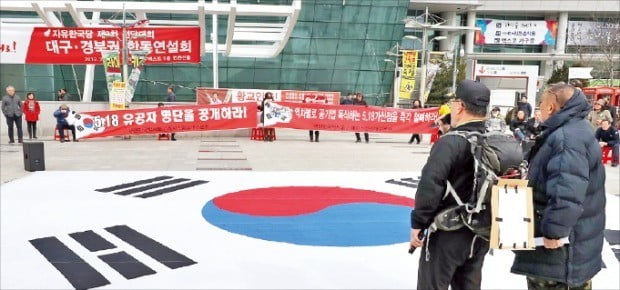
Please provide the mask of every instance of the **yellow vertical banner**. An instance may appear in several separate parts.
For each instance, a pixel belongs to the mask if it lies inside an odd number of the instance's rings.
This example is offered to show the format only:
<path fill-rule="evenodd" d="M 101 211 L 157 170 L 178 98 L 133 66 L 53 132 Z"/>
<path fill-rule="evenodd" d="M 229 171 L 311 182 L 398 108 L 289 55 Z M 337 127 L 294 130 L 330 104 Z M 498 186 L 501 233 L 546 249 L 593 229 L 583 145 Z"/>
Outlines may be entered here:
<path fill-rule="evenodd" d="M 121 110 L 125 109 L 126 84 L 125 82 L 119 81 L 114 81 L 112 84 L 112 89 L 109 93 L 109 99 L 110 109 L 113 110 Z"/>
<path fill-rule="evenodd" d="M 400 99 L 411 99 L 411 96 L 414 91 L 415 83 L 415 76 L 416 72 L 418 55 L 418 51 L 412 50 L 402 50 L 402 66 L 401 79 L 399 91 L 399 95 Z"/>

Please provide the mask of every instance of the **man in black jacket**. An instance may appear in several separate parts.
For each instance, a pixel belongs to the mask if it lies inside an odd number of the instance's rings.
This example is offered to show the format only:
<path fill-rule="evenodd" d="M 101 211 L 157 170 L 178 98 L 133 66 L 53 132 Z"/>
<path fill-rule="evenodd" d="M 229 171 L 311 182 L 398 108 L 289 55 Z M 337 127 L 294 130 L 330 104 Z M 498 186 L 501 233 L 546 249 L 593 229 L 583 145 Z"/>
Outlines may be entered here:
<path fill-rule="evenodd" d="M 462 137 L 455 135 L 445 135 L 438 140 L 431 149 L 430 155 L 424 167 L 415 197 L 416 204 L 411 216 L 411 247 L 420 247 L 424 245 L 419 264 L 417 289 L 448 289 L 448 285 L 455 289 L 480 289 L 482 264 L 489 247 L 488 241 L 476 238 L 475 234 L 465 227 L 454 231 L 436 231 L 426 240 L 419 239 L 420 232 L 429 227 L 438 213 L 442 210 L 457 204 L 452 196 L 444 197 L 448 180 L 462 200 L 469 200 L 472 194 L 474 175 L 474 159 L 471 153 L 470 143 Z M 484 84 L 465 79 L 457 88 L 455 98 L 450 101 L 452 130 L 479 132 L 484 133 L 486 129 L 485 122 L 490 96 L 490 91 Z"/>

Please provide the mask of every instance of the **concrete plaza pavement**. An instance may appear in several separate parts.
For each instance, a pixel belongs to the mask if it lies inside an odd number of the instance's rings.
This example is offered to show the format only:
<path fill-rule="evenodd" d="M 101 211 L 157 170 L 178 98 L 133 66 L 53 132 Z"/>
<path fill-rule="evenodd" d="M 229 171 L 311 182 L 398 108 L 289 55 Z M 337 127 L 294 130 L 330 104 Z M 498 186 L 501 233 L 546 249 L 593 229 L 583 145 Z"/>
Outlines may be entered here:
<path fill-rule="evenodd" d="M 407 171 L 420 172 L 425 164 L 430 150 L 429 135 L 423 136 L 422 144 L 408 144 L 409 134 L 370 134 L 370 144 L 356 143 L 353 133 L 321 131 L 320 143 L 311 143 L 308 139 L 308 130 L 277 129 L 277 141 L 272 142 L 252 141 L 247 136 L 248 130 L 227 131 L 202 133 L 183 133 L 177 134 L 178 141 L 158 141 L 154 135 L 135 136 L 130 139 L 123 139 L 118 137 L 81 140 L 79 143 L 69 142 L 62 143 L 46 138 L 36 140 L 44 142 L 46 171 L 148 171 L 243 170 L 266 171 Z M 24 170 L 22 145 L 8 145 L 7 136 L 0 136 L 1 182 L 5 183 L 32 174 Z M 620 176 L 618 167 L 613 169 L 608 163 L 605 167 L 607 176 L 606 183 L 607 193 L 620 195 Z"/>

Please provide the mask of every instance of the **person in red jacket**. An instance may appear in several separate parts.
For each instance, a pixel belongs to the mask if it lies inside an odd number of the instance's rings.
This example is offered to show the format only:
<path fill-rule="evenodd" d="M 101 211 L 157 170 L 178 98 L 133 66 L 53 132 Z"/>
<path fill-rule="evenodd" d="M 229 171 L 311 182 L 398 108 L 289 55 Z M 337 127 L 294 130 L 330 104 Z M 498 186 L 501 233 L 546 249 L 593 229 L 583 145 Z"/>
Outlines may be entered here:
<path fill-rule="evenodd" d="M 37 127 L 36 126 L 38 119 L 39 121 L 40 107 L 38 100 L 37 102 L 35 93 L 29 92 L 24 102 L 22 107 L 25 118 L 27 122 L 27 126 L 29 137 L 29 139 L 37 139 L 36 132 Z"/>

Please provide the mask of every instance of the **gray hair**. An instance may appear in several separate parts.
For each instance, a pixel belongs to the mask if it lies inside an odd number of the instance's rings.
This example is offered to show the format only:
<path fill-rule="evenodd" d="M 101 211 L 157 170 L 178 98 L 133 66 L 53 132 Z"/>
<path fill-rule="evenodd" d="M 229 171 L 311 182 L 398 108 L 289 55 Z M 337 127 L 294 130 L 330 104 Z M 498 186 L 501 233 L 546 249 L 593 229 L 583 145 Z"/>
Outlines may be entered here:
<path fill-rule="evenodd" d="M 14 90 L 15 90 L 15 87 L 11 85 L 10 85 L 6 87 L 6 91 L 7 90 L 10 88 Z"/>

